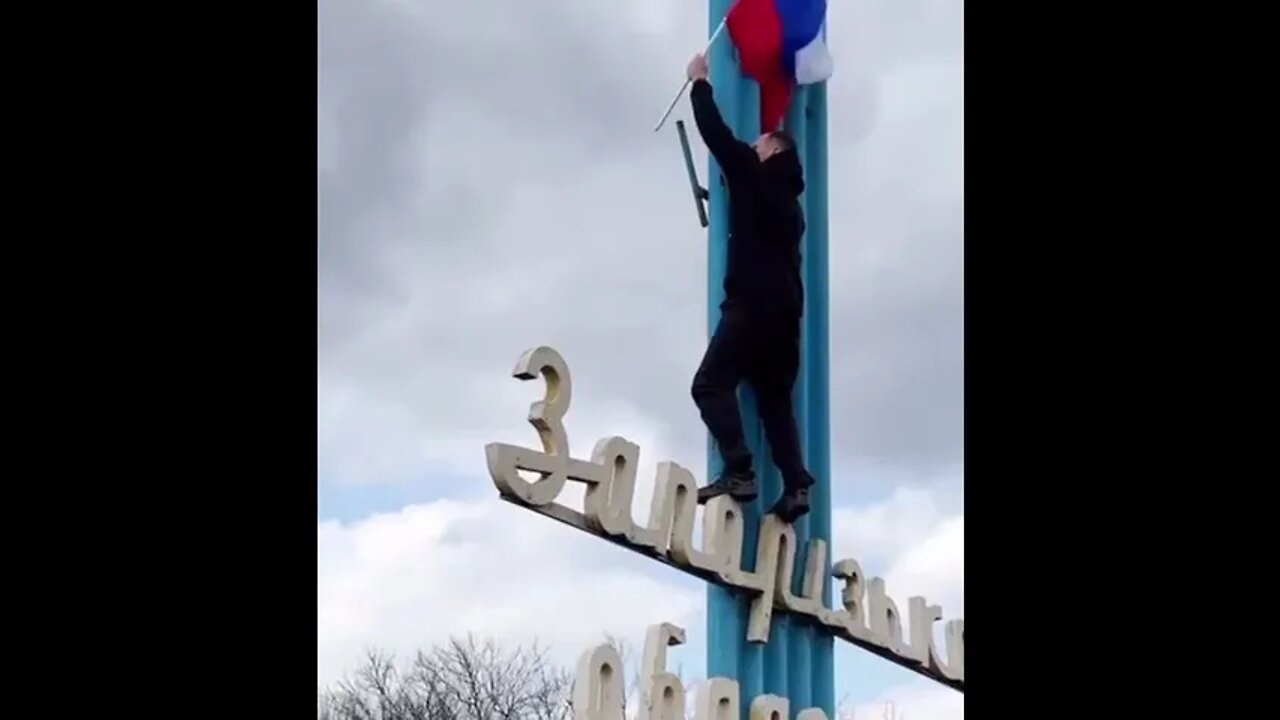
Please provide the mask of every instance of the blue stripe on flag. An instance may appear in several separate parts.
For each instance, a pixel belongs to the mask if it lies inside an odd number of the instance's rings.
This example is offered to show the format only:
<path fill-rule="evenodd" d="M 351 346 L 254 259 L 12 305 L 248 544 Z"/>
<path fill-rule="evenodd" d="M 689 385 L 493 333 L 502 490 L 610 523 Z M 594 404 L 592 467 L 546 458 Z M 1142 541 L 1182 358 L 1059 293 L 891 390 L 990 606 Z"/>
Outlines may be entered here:
<path fill-rule="evenodd" d="M 810 43 L 821 33 L 825 19 L 827 4 L 826 0 L 774 0 L 783 30 L 783 40 L 782 57 L 783 69 L 787 77 L 794 80 L 796 76 L 796 53 Z"/>

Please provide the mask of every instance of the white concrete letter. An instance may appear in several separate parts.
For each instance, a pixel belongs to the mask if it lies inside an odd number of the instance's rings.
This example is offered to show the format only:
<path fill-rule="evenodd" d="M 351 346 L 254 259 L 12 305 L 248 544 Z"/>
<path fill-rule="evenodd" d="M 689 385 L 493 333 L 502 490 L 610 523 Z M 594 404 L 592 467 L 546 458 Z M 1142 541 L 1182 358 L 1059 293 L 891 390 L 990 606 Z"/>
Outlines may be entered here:
<path fill-rule="evenodd" d="M 741 565 L 744 536 L 743 510 L 740 504 L 727 495 L 723 495 L 709 501 L 705 506 L 703 520 L 703 530 L 704 545 L 709 555 L 714 557 L 719 567 L 717 573 L 723 581 L 735 584 L 742 574 Z"/>
<path fill-rule="evenodd" d="M 866 640 L 870 634 L 866 625 L 866 615 L 864 601 L 864 573 L 855 559 L 844 559 L 837 562 L 832 569 L 832 576 L 845 582 L 841 595 L 844 611 L 825 611 L 823 618 L 824 623 L 836 630 L 843 630 L 853 637 Z"/>
<path fill-rule="evenodd" d="M 573 706 L 574 720 L 624 720 L 623 709 L 624 696 L 623 683 L 623 666 L 616 650 L 608 644 L 602 644 L 583 653 L 578 663 L 573 696 Z"/>
<path fill-rule="evenodd" d="M 946 637 L 947 653 L 947 661 L 943 664 L 934 647 L 930 647 L 930 667 L 950 679 L 963 682 L 965 678 L 964 651 L 964 619 L 957 619 L 946 623 L 944 632 Z"/>
<path fill-rule="evenodd" d="M 695 712 L 695 720 L 740 720 L 740 710 L 739 687 L 738 682 L 724 678 L 710 678 L 705 683 L 702 691 L 699 695 Z"/>
<path fill-rule="evenodd" d="M 773 605 L 780 592 L 788 593 L 794 566 L 795 532 L 792 526 L 783 522 L 775 515 L 769 513 L 761 521 L 757 549 L 756 570 L 749 578 L 752 584 L 748 586 L 759 590 L 760 594 L 751 601 L 748 620 L 747 638 L 749 642 L 767 643 L 769 638 Z"/>
<path fill-rule="evenodd" d="M 599 440 L 592 452 L 592 462 L 602 467 L 609 475 L 609 480 L 589 485 L 585 494 L 584 513 L 590 526 L 613 536 L 630 536 L 635 531 L 631 513 L 639 451 L 638 446 L 620 437 L 615 436 Z"/>
<path fill-rule="evenodd" d="M 568 438 L 561 420 L 569 408 L 571 397 L 571 381 L 567 365 L 559 353 L 550 347 L 543 346 L 528 351 L 521 357 L 513 371 L 513 376 L 522 380 L 530 380 L 540 375 L 545 379 L 546 393 L 543 399 L 530 405 L 528 420 L 538 432 L 545 452 L 537 453 L 523 448 L 497 443 L 486 445 L 486 453 L 490 474 L 499 491 L 534 507 L 550 504 L 561 492 L 567 479 L 567 462 L 570 456 Z M 541 478 L 531 483 L 519 476 L 518 469 L 541 473 Z"/>
<path fill-rule="evenodd" d="M 685 630 L 668 622 L 648 627 L 643 654 L 641 688 L 642 696 L 637 720 L 684 720 L 685 692 L 681 681 L 676 675 L 666 672 L 666 647 L 683 644 L 685 640 Z"/>
<path fill-rule="evenodd" d="M 713 571 L 719 571 L 722 561 L 713 554 L 696 550 L 693 546 L 693 534 L 697 504 L 696 499 L 697 489 L 696 480 L 690 471 L 673 462 L 667 462 L 659 464 L 658 473 L 657 492 L 671 495 L 670 506 L 673 512 L 668 554 L 671 559 L 678 564 Z"/>
<path fill-rule="evenodd" d="M 925 598 L 920 596 L 909 597 L 909 626 L 910 644 L 905 650 L 904 657 L 908 658 L 921 665 L 926 665 L 929 661 L 933 636 L 933 624 L 942 617 L 942 608 L 937 605 L 930 606 Z"/>
<path fill-rule="evenodd" d="M 749 710 L 749 720 L 789 720 L 789 699 L 774 695 L 762 695 L 753 699 Z"/>
<path fill-rule="evenodd" d="M 901 617 L 895 602 L 886 594 L 884 579 L 874 578 L 869 582 L 868 601 L 868 608 L 870 615 L 870 631 L 872 641 L 898 655 L 903 655 L 903 643 Z"/>

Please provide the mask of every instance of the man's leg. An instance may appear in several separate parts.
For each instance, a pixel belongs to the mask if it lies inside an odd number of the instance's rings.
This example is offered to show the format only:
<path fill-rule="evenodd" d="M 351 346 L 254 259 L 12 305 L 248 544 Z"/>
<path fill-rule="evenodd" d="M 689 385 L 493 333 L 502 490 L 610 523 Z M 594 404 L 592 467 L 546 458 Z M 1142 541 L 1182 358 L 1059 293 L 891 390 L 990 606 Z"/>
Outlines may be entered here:
<path fill-rule="evenodd" d="M 726 493 L 743 502 L 753 500 L 757 491 L 752 468 L 752 457 L 745 443 L 736 390 L 743 377 L 745 360 L 748 356 L 750 326 L 741 312 L 731 308 L 726 308 L 693 381 L 691 392 L 705 424 L 716 442 L 725 464 L 724 474 L 715 482 L 699 490 L 698 502 L 703 503 L 712 498 Z"/>
<path fill-rule="evenodd" d="M 761 420 L 773 455 L 773 459 L 784 480 L 784 495 L 770 510 L 786 522 L 793 522 L 809 511 L 808 489 L 814 482 L 803 463 L 797 426 L 791 397 L 799 367 L 799 323 L 783 322 L 763 342 L 757 361 L 751 369 L 749 379 L 759 398 Z"/>

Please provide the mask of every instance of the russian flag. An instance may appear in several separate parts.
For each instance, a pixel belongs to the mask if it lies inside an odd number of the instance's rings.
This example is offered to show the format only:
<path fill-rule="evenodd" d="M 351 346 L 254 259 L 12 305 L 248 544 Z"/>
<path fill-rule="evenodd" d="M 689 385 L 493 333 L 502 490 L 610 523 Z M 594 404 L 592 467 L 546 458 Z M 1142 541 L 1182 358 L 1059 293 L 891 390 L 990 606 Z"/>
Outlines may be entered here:
<path fill-rule="evenodd" d="M 763 132 L 778 129 L 785 115 L 796 85 L 821 82 L 832 76 L 832 61 L 823 38 L 827 0 L 739 0 L 727 14 L 727 27 L 738 54 L 742 73 L 759 83 L 761 94 L 761 127 Z"/>

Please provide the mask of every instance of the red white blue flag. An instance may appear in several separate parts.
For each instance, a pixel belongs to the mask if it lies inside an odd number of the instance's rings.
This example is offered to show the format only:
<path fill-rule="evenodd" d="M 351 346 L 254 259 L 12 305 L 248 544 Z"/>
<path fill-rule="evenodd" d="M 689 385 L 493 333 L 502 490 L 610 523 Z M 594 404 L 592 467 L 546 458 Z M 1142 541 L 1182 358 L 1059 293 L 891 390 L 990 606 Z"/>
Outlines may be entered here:
<path fill-rule="evenodd" d="M 727 27 L 738 54 L 742 73 L 759 83 L 761 95 L 761 131 L 771 131 L 779 128 L 789 106 L 796 85 L 823 82 L 833 74 L 832 61 L 824 41 L 827 0 L 738 0 L 727 16 Z"/>

